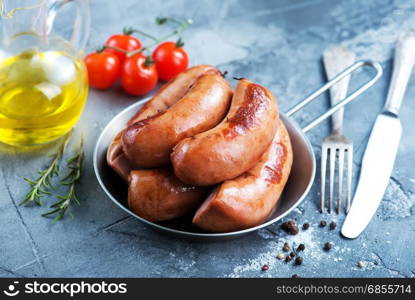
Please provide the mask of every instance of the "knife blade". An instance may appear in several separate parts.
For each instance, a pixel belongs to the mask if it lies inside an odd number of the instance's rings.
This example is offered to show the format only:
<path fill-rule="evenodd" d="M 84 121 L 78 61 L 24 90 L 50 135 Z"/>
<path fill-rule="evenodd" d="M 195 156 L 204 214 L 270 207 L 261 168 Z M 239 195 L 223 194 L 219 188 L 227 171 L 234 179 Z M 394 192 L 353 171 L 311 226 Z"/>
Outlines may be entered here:
<path fill-rule="evenodd" d="M 402 131 L 402 127 L 399 118 L 399 111 L 405 92 L 415 61 L 415 31 L 411 30 L 399 37 L 395 51 L 393 71 L 387 98 L 383 112 L 377 117 L 371 132 L 362 162 L 361 170 L 357 187 L 349 213 L 347 215 L 341 231 L 342 235 L 348 238 L 355 238 L 360 235 L 369 223 L 376 211 L 382 199 L 389 182 L 398 150 Z"/>
<path fill-rule="evenodd" d="M 368 144 L 363 158 L 360 176 L 355 195 L 350 209 L 342 228 L 342 235 L 349 238 L 356 238 L 366 227 L 375 213 L 386 190 L 393 167 L 398 148 L 402 130 L 400 120 L 396 117 L 385 114 L 380 114 L 377 118 L 374 126 L 371 132 Z"/>

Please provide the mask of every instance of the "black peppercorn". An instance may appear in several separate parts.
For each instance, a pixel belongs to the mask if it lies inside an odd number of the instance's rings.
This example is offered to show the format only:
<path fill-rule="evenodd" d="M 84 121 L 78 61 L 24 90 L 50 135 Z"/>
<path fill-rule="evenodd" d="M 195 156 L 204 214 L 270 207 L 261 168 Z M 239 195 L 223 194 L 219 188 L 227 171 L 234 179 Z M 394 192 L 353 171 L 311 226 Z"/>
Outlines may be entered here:
<path fill-rule="evenodd" d="M 289 263 L 287 262 L 290 262 L 292 259 L 292 257 L 288 255 L 287 257 L 286 255 L 285 262 Z"/>
<path fill-rule="evenodd" d="M 296 274 L 294 274 L 293 273 L 292 278 L 300 278 L 300 276 Z"/>
<path fill-rule="evenodd" d="M 284 243 L 284 245 L 282 249 L 284 252 L 288 252 L 290 249 L 290 247 L 288 243 L 286 243 L 288 242 Z"/>
<path fill-rule="evenodd" d="M 325 227 L 327 225 L 326 221 L 322 220 L 321 219 L 319 226 L 321 227 Z"/>
<path fill-rule="evenodd" d="M 307 222 L 302 225 L 303 230 L 307 230 L 309 227 L 310 226 L 309 223 L 307 223 Z"/>
<path fill-rule="evenodd" d="M 262 266 L 262 271 L 268 271 L 269 270 L 269 266 L 266 264 Z"/>
<path fill-rule="evenodd" d="M 303 258 L 299 256 L 297 258 L 296 256 L 295 263 L 297 265 L 301 265 L 303 261 Z"/>
<path fill-rule="evenodd" d="M 305 245 L 304 244 L 300 244 L 297 248 L 297 252 L 300 251 L 304 251 L 305 249 Z"/>
<path fill-rule="evenodd" d="M 296 255 L 294 252 L 291 252 L 290 255 L 293 259 Z"/>
<path fill-rule="evenodd" d="M 336 222 L 332 221 L 329 225 L 330 230 L 334 230 L 335 229 L 337 225 Z"/>
<path fill-rule="evenodd" d="M 330 242 L 326 242 L 328 243 L 325 243 L 324 248 L 325 251 L 329 251 L 332 247 L 332 244 Z"/>
<path fill-rule="evenodd" d="M 297 226 L 295 221 L 293 220 L 289 220 L 281 225 L 281 228 L 290 235 L 294 235 L 298 234 L 299 230 Z"/>

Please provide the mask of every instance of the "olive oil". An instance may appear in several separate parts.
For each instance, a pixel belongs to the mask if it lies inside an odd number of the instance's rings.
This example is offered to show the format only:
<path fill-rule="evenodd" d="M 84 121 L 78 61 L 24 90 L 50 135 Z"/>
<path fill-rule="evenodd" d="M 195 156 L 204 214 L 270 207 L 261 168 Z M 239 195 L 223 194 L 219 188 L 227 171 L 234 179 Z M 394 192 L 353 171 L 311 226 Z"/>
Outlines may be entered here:
<path fill-rule="evenodd" d="M 45 143 L 61 137 L 73 127 L 79 118 L 84 106 L 87 97 L 88 89 L 87 75 L 85 67 L 81 60 L 59 51 L 49 51 L 41 52 L 29 50 L 18 55 L 4 59 L 0 61 L 0 142 L 15 145 L 33 145 Z"/>

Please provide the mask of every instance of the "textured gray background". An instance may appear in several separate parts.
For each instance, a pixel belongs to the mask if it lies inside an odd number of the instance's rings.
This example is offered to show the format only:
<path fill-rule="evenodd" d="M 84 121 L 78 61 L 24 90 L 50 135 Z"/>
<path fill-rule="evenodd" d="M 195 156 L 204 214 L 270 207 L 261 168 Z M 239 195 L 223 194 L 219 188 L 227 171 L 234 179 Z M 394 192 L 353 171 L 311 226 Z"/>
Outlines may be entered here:
<path fill-rule="evenodd" d="M 35 172 L 48 161 L 47 155 L 55 152 L 56 144 L 23 153 L 2 144 L 0 158 L 0 276 L 81 276 L 254 277 L 287 277 L 295 273 L 305 277 L 378 276 L 415 277 L 415 176 L 414 172 L 415 146 L 413 119 L 415 114 L 415 81 L 412 79 L 405 97 L 401 115 L 404 131 L 395 168 L 382 204 L 366 231 L 356 240 L 343 240 L 337 230 L 331 231 L 316 226 L 320 219 L 343 221 L 343 217 L 323 216 L 318 213 L 318 180 L 304 203 L 289 216 L 301 223 L 307 221 L 312 224 L 310 229 L 294 237 L 287 237 L 279 228 L 280 223 L 237 240 L 217 243 L 190 242 L 166 237 L 147 228 L 118 209 L 105 195 L 98 185 L 92 167 L 92 153 L 97 137 L 110 119 L 137 99 L 125 95 L 118 87 L 105 92 L 92 90 L 71 146 L 75 146 L 81 131 L 86 139 L 85 167 L 79 192 L 82 205 L 74 209 L 75 219 L 68 218 L 55 224 L 39 215 L 48 208 L 22 208 L 17 205 L 28 190 L 23 177 L 34 177 Z M 191 17 L 195 23 L 184 35 L 187 50 L 190 55 L 192 64 L 207 63 L 215 65 L 235 76 L 244 76 L 264 85 L 277 95 L 283 112 L 325 81 L 321 65 L 321 53 L 327 46 L 341 42 L 356 52 L 359 58 L 369 58 L 381 62 L 385 72 L 383 78 L 366 94 L 347 108 L 345 133 L 355 142 L 355 169 L 357 173 L 370 128 L 385 99 L 390 74 L 392 49 L 398 33 L 415 26 L 415 6 L 412 0 L 330 1 L 315 0 L 253 1 L 143 1 L 126 0 L 122 1 L 96 0 L 92 2 L 92 31 L 89 43 L 89 51 L 98 46 L 110 35 L 129 25 L 157 34 L 159 29 L 153 24 L 155 16 Z M 305 242 L 304 264 L 298 268 L 275 259 L 285 241 L 296 243 Z M 328 99 L 323 97 L 298 115 L 296 119 L 302 123 L 328 108 Z M 319 160 L 319 144 L 330 128 L 326 122 L 309 134 Z M 352 78 L 352 89 L 369 75 L 364 71 Z M 335 243 L 334 249 L 327 254 L 320 249 L 327 240 Z M 266 263 L 270 265 L 269 272 L 261 272 L 261 266 Z M 355 266 L 360 259 L 366 263 L 361 270 Z"/>

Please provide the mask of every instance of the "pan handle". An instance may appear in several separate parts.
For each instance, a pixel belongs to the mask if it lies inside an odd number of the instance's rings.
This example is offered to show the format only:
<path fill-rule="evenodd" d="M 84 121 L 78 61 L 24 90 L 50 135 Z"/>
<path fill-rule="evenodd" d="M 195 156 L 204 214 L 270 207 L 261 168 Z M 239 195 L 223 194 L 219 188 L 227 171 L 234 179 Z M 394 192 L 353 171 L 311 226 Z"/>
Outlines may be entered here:
<path fill-rule="evenodd" d="M 299 103 L 287 111 L 286 115 L 289 117 L 301 109 L 306 105 L 315 99 L 326 91 L 331 87 L 356 70 L 361 68 L 365 66 L 368 66 L 372 68 L 376 71 L 375 75 L 358 89 L 318 117 L 302 129 L 304 133 L 315 127 L 317 125 L 330 116 L 335 112 L 352 101 L 358 96 L 363 93 L 375 83 L 382 75 L 383 71 L 381 65 L 377 62 L 369 60 L 360 60 L 355 63 L 347 68 L 310 95 L 303 100 Z"/>

